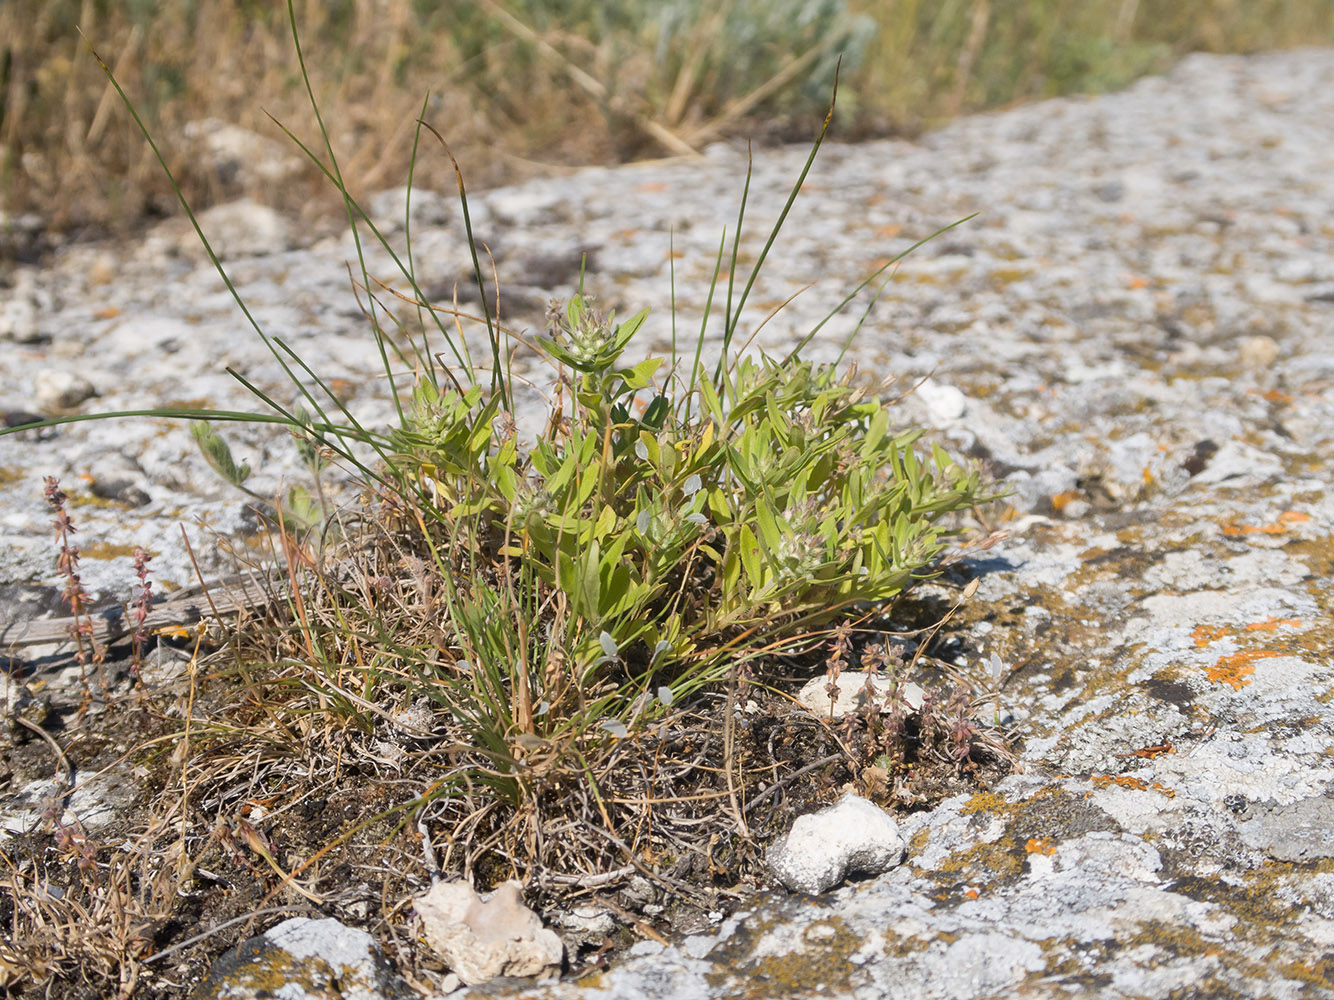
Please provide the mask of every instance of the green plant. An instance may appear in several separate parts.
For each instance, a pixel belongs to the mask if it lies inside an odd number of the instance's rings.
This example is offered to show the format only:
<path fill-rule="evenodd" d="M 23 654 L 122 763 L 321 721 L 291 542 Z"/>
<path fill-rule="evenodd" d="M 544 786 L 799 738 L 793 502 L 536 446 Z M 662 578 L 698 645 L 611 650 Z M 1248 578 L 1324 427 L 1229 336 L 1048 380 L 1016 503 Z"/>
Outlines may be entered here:
<path fill-rule="evenodd" d="M 384 329 L 395 314 L 380 301 L 362 255 L 360 283 L 389 386 L 396 365 L 412 364 L 417 376 L 409 392 L 395 395 L 397 425 L 378 430 L 360 425 L 308 362 L 257 324 L 200 230 L 198 234 L 239 307 L 302 398 L 287 408 L 232 371 L 272 412 L 142 411 L 194 420 L 194 434 L 212 468 L 242 490 L 248 474 L 208 421 L 262 420 L 287 427 L 316 479 L 317 497 L 290 492 L 278 519 L 292 590 L 286 623 L 245 650 L 242 676 L 255 677 L 255 661 L 267 658 L 288 703 L 278 713 L 286 719 L 317 712 L 348 728 L 369 730 L 390 704 L 426 697 L 439 707 L 456 756 L 449 775 L 397 809 L 410 811 L 484 787 L 526 819 L 556 807 L 576 784 L 614 830 L 605 789 L 619 780 L 613 765 L 641 740 L 659 740 L 693 695 L 749 689 L 758 657 L 803 646 L 851 612 L 883 605 L 932 569 L 951 531 L 951 517 L 987 499 L 977 475 L 936 447 L 918 454 L 919 432 L 892 427 L 891 410 L 859 381 L 853 366 L 816 365 L 798 356 L 822 322 L 782 360 L 733 349 L 750 292 L 807 175 L 831 120 L 832 105 L 785 207 L 743 284 L 737 264 L 749 177 L 732 237 L 726 292 L 713 288 L 691 356 L 632 358 L 646 311 L 621 322 L 601 314 L 581 289 L 531 345 L 552 363 L 554 389 L 546 427 L 523 446 L 508 365 L 512 337 L 482 304 L 491 357 L 481 366 L 418 287 L 411 252 L 400 258 L 351 196 L 312 91 L 323 153 L 300 147 L 338 190 L 357 240 L 375 240 L 389 252 L 416 297 L 418 328 Z M 295 529 L 335 516 L 319 492 L 320 472 L 331 460 L 355 472 L 366 486 L 360 528 L 322 552 L 306 550 Z M 704 356 L 712 324 L 722 325 L 718 356 Z M 294 43 L 309 88 L 294 9 L 288 4 Z M 836 312 L 892 265 L 892 261 L 843 299 Z M 456 163 L 465 226 L 469 218 L 466 192 Z M 727 247 L 725 234 L 714 269 L 721 274 Z M 718 316 L 711 309 L 715 293 L 727 304 Z M 484 285 L 473 242 L 475 278 Z"/>

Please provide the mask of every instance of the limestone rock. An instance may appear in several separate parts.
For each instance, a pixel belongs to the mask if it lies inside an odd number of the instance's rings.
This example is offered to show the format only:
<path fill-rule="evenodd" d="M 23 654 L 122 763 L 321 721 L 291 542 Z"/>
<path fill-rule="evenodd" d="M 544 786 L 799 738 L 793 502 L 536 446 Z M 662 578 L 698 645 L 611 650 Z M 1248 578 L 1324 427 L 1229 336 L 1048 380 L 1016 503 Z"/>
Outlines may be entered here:
<path fill-rule="evenodd" d="M 829 682 L 827 676 L 822 674 L 809 680 L 797 695 L 797 701 L 817 716 L 837 719 L 861 708 L 869 696 L 875 698 L 881 705 L 882 712 L 887 710 L 885 702 L 895 684 L 895 679 L 884 673 L 869 674 L 862 671 L 841 672 L 836 681 L 837 693 L 831 704 L 828 688 Z M 925 691 L 917 683 L 907 683 L 900 686 L 899 695 L 908 709 L 914 711 L 921 708 Z"/>
<path fill-rule="evenodd" d="M 33 343 L 41 338 L 37 320 L 39 309 L 34 290 L 35 282 L 33 272 L 24 270 L 19 272 L 15 278 L 13 288 L 0 290 L 0 341 L 10 341 L 22 344 Z"/>
<path fill-rule="evenodd" d="M 867 799 L 849 793 L 834 805 L 797 819 L 788 834 L 770 846 L 766 860 L 773 875 L 792 891 L 819 894 L 839 884 L 850 874 L 878 875 L 897 865 L 903 858 L 904 843 L 894 819 Z"/>
<path fill-rule="evenodd" d="M 414 900 L 414 906 L 423 923 L 423 931 L 429 944 L 466 985 L 474 985 L 501 976 L 535 976 L 559 971 L 564 955 L 564 948 L 558 935 L 543 926 L 541 919 L 522 903 L 520 882 L 507 881 L 491 893 L 480 895 L 466 882 L 439 882 L 426 894 Z"/>
<path fill-rule="evenodd" d="M 282 214 L 249 198 L 213 207 L 199 214 L 198 219 L 200 227 L 219 258 L 224 260 L 268 255 L 283 252 L 295 245 L 290 224 Z M 203 253 L 194 229 L 182 232 L 180 250 L 187 256 L 198 256 Z"/>
<path fill-rule="evenodd" d="M 44 369 L 36 373 L 34 380 L 34 398 L 40 407 L 50 410 L 63 410 L 72 409 L 98 393 L 90 381 L 78 374 L 65 369 Z"/>
<path fill-rule="evenodd" d="M 258 184 L 280 184 L 301 172 L 303 161 L 291 145 L 239 126 L 212 118 L 188 122 L 183 129 L 183 136 L 194 143 L 198 158 L 212 168 L 220 182 L 227 187 L 245 189 Z"/>
<path fill-rule="evenodd" d="M 406 1000 L 414 995 L 388 967 L 372 937 L 364 931 L 350 928 L 333 919 L 292 918 L 234 948 L 227 949 L 192 995 L 192 1000 L 262 1000 L 278 996 L 286 1000 Z"/>

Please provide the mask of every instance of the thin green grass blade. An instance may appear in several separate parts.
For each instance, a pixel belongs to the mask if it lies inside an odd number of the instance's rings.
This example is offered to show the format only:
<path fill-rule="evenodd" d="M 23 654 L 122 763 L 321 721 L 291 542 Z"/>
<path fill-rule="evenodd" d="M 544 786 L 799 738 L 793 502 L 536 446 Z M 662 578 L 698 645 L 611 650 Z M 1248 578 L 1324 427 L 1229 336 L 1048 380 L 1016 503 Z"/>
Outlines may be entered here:
<path fill-rule="evenodd" d="M 509 397 L 509 388 L 501 374 L 501 349 L 498 330 L 493 320 L 487 300 L 483 276 L 477 252 L 477 243 L 472 229 L 470 213 L 461 167 L 441 134 L 428 123 L 421 123 L 435 136 L 450 159 L 456 174 L 467 242 L 469 248 L 492 353 L 492 393 L 500 392 L 503 409 L 512 412 L 512 401 Z"/>
<path fill-rule="evenodd" d="M 720 355 L 714 375 L 715 389 L 722 395 L 721 374 L 726 367 L 728 352 L 738 324 L 740 310 L 733 312 L 733 299 L 735 287 L 738 256 L 750 186 L 753 178 L 753 156 L 748 143 L 748 159 L 746 176 L 739 208 L 736 227 L 734 231 L 731 258 L 729 266 L 727 297 L 724 315 L 724 333 Z M 751 284 L 754 280 L 755 271 L 752 271 Z"/>
<path fill-rule="evenodd" d="M 353 199 L 351 206 L 399 271 L 409 282 L 417 301 L 426 302 L 425 292 L 415 282 L 410 270 L 383 234 L 357 202 Z M 474 380 L 474 367 L 465 342 L 460 346 L 434 310 L 429 310 L 439 332 L 462 369 L 467 373 L 469 381 Z M 274 123 L 302 152 L 331 183 L 337 184 L 337 179 L 310 148 L 283 124 L 270 116 Z M 462 392 L 463 388 L 457 379 L 446 369 L 456 389 Z"/>
<path fill-rule="evenodd" d="M 286 365 L 271 340 L 254 317 L 233 283 L 203 231 L 196 216 L 180 188 L 155 140 L 107 64 L 90 44 L 90 50 L 146 141 L 163 170 L 175 194 L 212 264 L 246 320 L 274 356 L 288 378 L 295 384 L 318 415 L 327 420 L 326 415 L 318 402 L 305 388 Z"/>
<path fill-rule="evenodd" d="M 724 228 L 715 260 L 715 268 L 710 280 L 709 287 L 691 369 L 691 381 L 683 402 L 687 405 L 695 395 L 701 363 L 702 353 L 709 318 L 726 245 L 727 234 Z"/>
<path fill-rule="evenodd" d="M 416 277 L 412 235 L 411 201 L 422 128 L 419 123 L 414 131 L 414 139 L 409 161 L 404 222 L 406 253 L 408 265 L 408 279 L 414 289 L 418 287 Z M 436 362 L 434 355 L 430 350 L 426 334 L 426 325 L 422 316 L 422 299 L 418 297 L 417 318 L 422 331 L 422 344 L 419 356 L 419 362 L 422 366 L 423 374 L 436 389 L 440 388 L 435 369 Z M 424 119 L 430 100 L 429 90 L 424 98 L 418 117 L 418 121 Z"/>
<path fill-rule="evenodd" d="M 313 91 L 300 41 L 293 0 L 288 0 L 289 21 L 301 75 L 329 160 L 336 186 L 342 197 L 365 286 L 369 292 L 371 284 L 356 218 L 359 208 L 354 211 L 353 202 L 341 173 L 338 160 Z M 383 333 L 375 316 L 374 300 L 371 296 L 370 322 L 397 412 L 400 425 L 406 422 L 401 400 L 394 382 L 388 354 L 385 349 Z"/>
<path fill-rule="evenodd" d="M 804 349 L 825 325 L 844 308 L 858 294 L 879 276 L 922 246 L 941 235 L 975 218 L 979 213 L 974 213 L 942 228 L 918 241 L 870 274 L 847 295 L 809 332 L 786 354 L 781 364 L 786 365 Z M 851 345 L 851 336 L 839 354 L 840 360 Z M 852 334 L 853 338 L 860 329 L 860 322 Z"/>
<path fill-rule="evenodd" d="M 836 104 L 838 75 L 836 70 L 834 88 L 828 111 L 804 165 L 791 190 L 777 221 L 772 228 L 767 240 L 752 269 L 735 311 L 727 317 L 727 325 L 729 329 L 734 327 L 765 262 L 802 188 L 831 124 Z M 715 374 L 715 382 L 724 369 L 721 365 Z M 725 332 L 725 344 L 729 337 Z"/>

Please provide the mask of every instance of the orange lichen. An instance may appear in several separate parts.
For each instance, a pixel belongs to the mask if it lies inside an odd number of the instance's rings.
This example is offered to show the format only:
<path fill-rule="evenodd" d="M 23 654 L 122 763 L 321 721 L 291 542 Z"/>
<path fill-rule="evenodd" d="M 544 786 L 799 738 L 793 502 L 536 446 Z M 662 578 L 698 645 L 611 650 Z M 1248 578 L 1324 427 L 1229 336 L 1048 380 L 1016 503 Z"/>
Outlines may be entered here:
<path fill-rule="evenodd" d="M 1216 683 L 1227 683 L 1237 690 L 1251 683 L 1247 678 L 1254 673 L 1255 668 L 1252 664 L 1255 660 L 1285 655 L 1281 652 L 1266 650 L 1251 650 L 1232 654 L 1221 658 L 1206 671 L 1207 678 Z"/>
<path fill-rule="evenodd" d="M 1149 788 L 1148 782 L 1136 777 L 1128 775 L 1092 775 L 1091 779 L 1094 785 L 1099 788 L 1114 784 L 1118 786 L 1142 791 Z"/>
<path fill-rule="evenodd" d="M 1076 490 L 1069 490 L 1051 496 L 1051 504 L 1054 510 L 1058 512 L 1063 512 L 1070 503 L 1080 498 L 1081 494 Z"/>
<path fill-rule="evenodd" d="M 1238 629 L 1220 625 L 1216 626 L 1200 624 L 1192 630 L 1192 639 L 1196 648 L 1201 648 L 1214 641 L 1238 633 Z M 1270 617 L 1264 620 L 1243 625 L 1240 630 L 1251 631 L 1273 631 L 1283 626 L 1301 627 L 1300 619 Z"/>
<path fill-rule="evenodd" d="M 1025 845 L 1026 852 L 1030 854 L 1037 854 L 1050 855 L 1055 853 L 1056 847 L 1050 838 L 1030 838 Z"/>
<path fill-rule="evenodd" d="M 1169 798 L 1175 798 L 1175 790 L 1158 782 L 1149 782 L 1131 775 L 1093 775 L 1089 777 L 1095 787 L 1101 788 L 1113 785 L 1138 791 L 1153 790 Z"/>
<path fill-rule="evenodd" d="M 1225 626 L 1210 626 L 1201 624 L 1196 626 L 1192 633 L 1193 642 L 1196 647 L 1203 647 L 1216 640 L 1225 637 L 1230 630 Z"/>
<path fill-rule="evenodd" d="M 1280 514 L 1275 522 L 1261 526 L 1244 525 L 1231 521 L 1222 522 L 1222 531 L 1224 535 L 1233 536 L 1255 534 L 1280 534 L 1287 531 L 1289 525 L 1310 520 L 1310 515 L 1301 512 L 1289 510 Z"/>
<path fill-rule="evenodd" d="M 1245 626 L 1247 630 L 1256 631 L 1272 631 L 1283 625 L 1290 625 L 1296 627 L 1301 625 L 1300 620 L 1294 619 L 1281 619 L 1271 616 L 1264 621 L 1252 623 Z"/>

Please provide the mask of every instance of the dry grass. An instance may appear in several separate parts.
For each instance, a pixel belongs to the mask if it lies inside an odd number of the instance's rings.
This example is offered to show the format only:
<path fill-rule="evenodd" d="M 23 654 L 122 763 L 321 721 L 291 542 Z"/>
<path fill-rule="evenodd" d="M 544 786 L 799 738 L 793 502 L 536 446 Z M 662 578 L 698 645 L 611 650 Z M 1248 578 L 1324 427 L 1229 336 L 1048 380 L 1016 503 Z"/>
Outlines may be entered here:
<path fill-rule="evenodd" d="M 732 910 L 763 885 L 762 846 L 800 815 L 850 786 L 890 807 L 914 807 L 995 780 L 1011 763 L 1002 735 L 975 721 L 990 705 L 962 676 L 938 663 L 917 677 L 940 691 L 936 714 L 890 734 L 874 710 L 837 725 L 791 708 L 791 694 L 804 678 L 876 637 L 884 619 L 866 620 L 863 641 L 812 636 L 805 652 L 758 658 L 742 690 L 706 690 L 620 740 L 514 736 L 501 756 L 478 745 L 449 702 L 458 638 L 440 629 L 442 585 L 391 519 L 367 519 L 324 553 L 276 533 L 274 557 L 289 560 L 298 595 L 287 607 L 234 623 L 224 645 L 205 655 L 191 639 L 178 652 L 172 669 L 150 664 L 135 678 L 130 656 L 107 657 L 107 684 L 76 726 L 82 693 L 72 689 L 52 709 L 71 728 L 55 729 L 81 782 L 108 767 L 131 766 L 140 784 L 139 798 L 111 826 L 92 832 L 54 803 L 34 830 L 0 847 L 0 988 L 23 1000 L 54 994 L 74 1000 L 179 1000 L 226 948 L 288 916 L 331 916 L 371 931 L 411 981 L 439 987 L 441 970 L 423 946 L 408 901 L 438 878 L 467 878 L 480 888 L 520 876 L 531 905 L 546 915 L 587 903 L 615 912 L 624 929 L 612 938 L 570 939 L 572 971 L 589 971 L 638 939 L 698 929 L 701 913 Z M 11 757 L 17 783 L 52 766 L 47 746 L 32 740 Z M 951 727 L 971 719 L 965 756 Z M 941 615 L 935 606 L 899 609 L 907 618 Z M 423 653 L 438 667 L 433 677 L 422 672 Z"/>
<path fill-rule="evenodd" d="M 340 109 L 334 137 L 353 196 L 401 182 L 408 172 L 412 123 L 428 90 L 427 118 L 446 135 L 477 186 L 506 181 L 565 165 L 677 154 L 730 134 L 804 138 L 823 112 L 834 58 L 830 36 L 845 48 L 840 133 L 844 138 L 916 131 L 962 112 L 1061 93 L 1115 88 L 1189 50 L 1238 51 L 1334 41 L 1334 6 L 1259 0 L 1201 0 L 1148 4 L 1133 0 L 974 0 L 945 4 L 920 0 L 828 0 L 819 26 L 765 24 L 752 3 L 575 3 L 559 24 L 532 0 L 479 0 L 438 6 L 400 0 L 334 5 L 303 1 L 296 4 L 299 27 L 311 54 L 309 77 L 320 103 Z M 304 83 L 292 68 L 292 42 L 282 5 L 207 0 L 194 4 L 117 4 L 99 0 L 11 0 L 0 10 L 0 191 L 10 211 L 36 210 L 57 228 L 130 221 L 177 210 L 170 189 L 78 33 L 97 45 L 164 146 L 169 164 L 196 208 L 246 193 L 306 213 L 337 211 L 337 199 L 304 167 L 282 184 L 210 164 L 193 123 L 222 122 L 281 139 L 265 111 L 284 121 L 304 120 Z M 448 163 L 433 155 L 417 163 L 418 185 L 452 190 Z"/>

